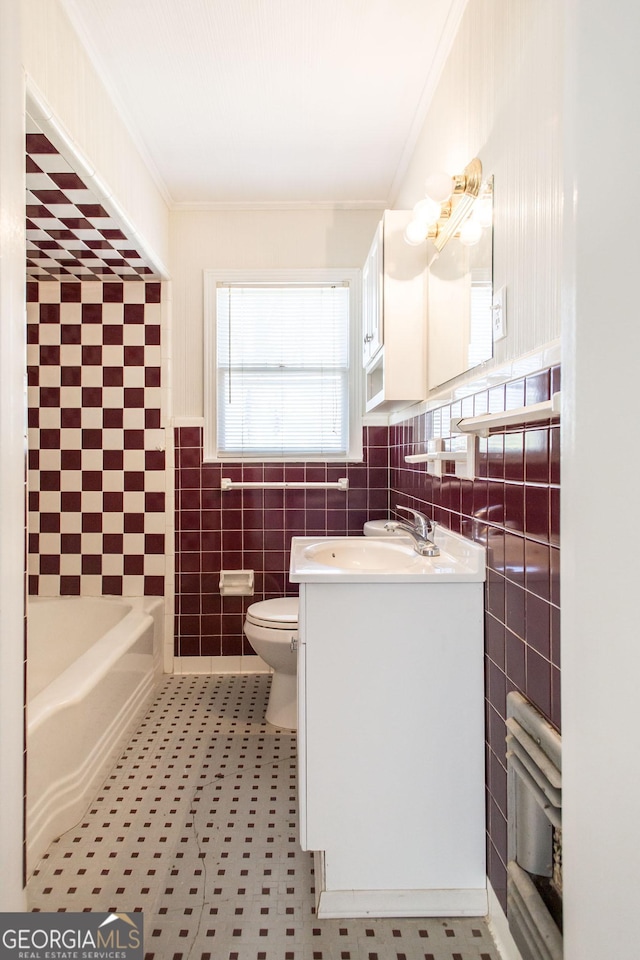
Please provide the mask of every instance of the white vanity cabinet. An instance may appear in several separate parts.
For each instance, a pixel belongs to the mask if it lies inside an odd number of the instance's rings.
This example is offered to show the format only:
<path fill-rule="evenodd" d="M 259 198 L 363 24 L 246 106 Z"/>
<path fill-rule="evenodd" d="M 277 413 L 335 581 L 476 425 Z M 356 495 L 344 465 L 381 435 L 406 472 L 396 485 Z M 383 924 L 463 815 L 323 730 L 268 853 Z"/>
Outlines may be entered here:
<path fill-rule="evenodd" d="M 337 577 L 304 582 L 304 573 L 291 578 L 299 581 L 298 744 L 300 840 L 303 850 L 314 850 L 318 917 L 485 915 L 487 909 L 485 854 L 483 625 L 483 582 L 381 582 L 381 576 L 351 575 L 346 583 Z"/>
<path fill-rule="evenodd" d="M 411 217 L 411 211 L 387 210 L 377 228 L 369 253 L 362 270 L 363 351 L 366 391 L 366 410 L 388 411 L 425 398 L 427 390 L 426 252 L 423 245 L 417 247 L 407 244 L 404 239 L 404 230 Z"/>

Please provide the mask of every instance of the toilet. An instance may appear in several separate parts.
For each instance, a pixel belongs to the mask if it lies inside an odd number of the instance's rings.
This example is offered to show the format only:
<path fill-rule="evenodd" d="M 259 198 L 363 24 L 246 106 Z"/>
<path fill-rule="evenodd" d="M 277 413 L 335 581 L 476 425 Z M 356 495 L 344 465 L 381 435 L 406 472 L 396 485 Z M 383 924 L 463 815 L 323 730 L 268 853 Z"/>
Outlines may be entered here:
<path fill-rule="evenodd" d="M 271 689 L 265 717 L 268 722 L 276 726 L 293 730 L 297 729 L 297 652 L 292 643 L 298 636 L 298 597 L 284 597 L 264 600 L 251 604 L 246 611 L 244 633 L 255 651 L 273 670 Z"/>
<path fill-rule="evenodd" d="M 279 727 L 293 730 L 297 729 L 297 652 L 294 642 L 298 637 L 298 597 L 286 597 L 259 601 L 250 605 L 246 612 L 244 632 L 253 649 L 273 670 L 271 689 L 265 717 L 268 722 Z M 363 530 L 364 536 L 397 536 L 395 532 L 385 530 L 384 526 L 388 521 L 383 519 L 365 522 Z"/>

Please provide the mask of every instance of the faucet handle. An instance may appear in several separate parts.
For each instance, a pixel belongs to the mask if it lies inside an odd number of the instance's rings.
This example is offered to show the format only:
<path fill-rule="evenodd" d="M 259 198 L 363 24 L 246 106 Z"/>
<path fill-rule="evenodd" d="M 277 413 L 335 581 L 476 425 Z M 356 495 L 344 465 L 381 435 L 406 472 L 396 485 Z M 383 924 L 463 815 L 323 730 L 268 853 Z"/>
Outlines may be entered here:
<path fill-rule="evenodd" d="M 402 505 L 396 504 L 396 511 L 405 511 L 409 513 L 413 516 L 417 533 L 424 538 L 426 538 L 428 533 L 433 529 L 433 522 L 423 514 L 411 508 Z"/>

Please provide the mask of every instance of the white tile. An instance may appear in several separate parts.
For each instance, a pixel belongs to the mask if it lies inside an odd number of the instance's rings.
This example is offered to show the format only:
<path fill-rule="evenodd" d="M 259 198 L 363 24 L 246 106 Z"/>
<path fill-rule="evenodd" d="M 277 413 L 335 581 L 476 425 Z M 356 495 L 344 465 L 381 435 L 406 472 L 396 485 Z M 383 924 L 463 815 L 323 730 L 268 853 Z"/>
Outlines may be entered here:
<path fill-rule="evenodd" d="M 63 511 L 60 516 L 60 533 L 81 533 L 82 523 L 82 515 L 78 512 Z"/>
<path fill-rule="evenodd" d="M 144 558 L 144 574 L 147 576 L 163 576 L 165 573 L 165 558 L 163 554 L 146 554 Z"/>
<path fill-rule="evenodd" d="M 41 491 L 39 497 L 40 513 L 60 513 L 60 497 L 61 495 L 59 491 Z"/>
<path fill-rule="evenodd" d="M 60 406 L 63 408 L 71 408 L 76 409 L 81 407 L 82 401 L 82 394 L 81 387 L 77 386 L 62 386 L 60 392 Z"/>
<path fill-rule="evenodd" d="M 102 595 L 102 577 L 99 575 L 90 575 L 86 574 L 82 576 L 81 583 L 81 594 L 84 596 L 89 596 L 96 597 Z"/>
<path fill-rule="evenodd" d="M 83 323 L 81 326 L 81 343 L 84 345 L 102 345 L 102 328 L 101 324 L 93 323 Z"/>
<path fill-rule="evenodd" d="M 109 576 L 119 576 L 123 574 L 123 559 L 122 555 L 114 554 L 104 554 L 102 558 L 102 574 Z"/>
<path fill-rule="evenodd" d="M 81 297 L 82 303 L 102 303 L 103 291 L 102 284 L 98 282 L 87 281 L 83 281 L 81 285 Z"/>
<path fill-rule="evenodd" d="M 102 513 L 103 501 L 102 493 L 99 491 L 83 491 L 81 497 L 82 511 L 86 513 Z"/>
<path fill-rule="evenodd" d="M 81 383 L 83 387 L 102 387 L 103 379 L 103 370 L 101 365 L 85 365 L 82 366 L 81 373 Z"/>
<path fill-rule="evenodd" d="M 122 409 L 124 406 L 124 391 L 123 387 L 105 386 L 103 389 L 103 407 L 109 409 Z"/>
<path fill-rule="evenodd" d="M 122 429 L 107 428 L 103 430 L 102 438 L 103 448 L 105 450 L 124 450 L 124 433 Z"/>
<path fill-rule="evenodd" d="M 103 454 L 101 449 L 83 449 L 81 455 L 81 465 L 83 470 L 88 471 L 101 471 L 103 464 Z M 104 472 L 106 477 L 108 472 Z"/>
<path fill-rule="evenodd" d="M 59 323 L 42 323 L 39 327 L 39 341 L 40 345 L 60 345 L 61 328 Z"/>
<path fill-rule="evenodd" d="M 102 312 L 102 323 L 106 325 L 109 324 L 123 324 L 124 320 L 124 305 L 121 303 L 103 303 Z"/>
<path fill-rule="evenodd" d="M 59 387 L 61 382 L 61 370 L 60 366 L 55 365 L 43 365 L 39 367 L 38 379 L 39 379 L 39 387 L 49 386 L 47 387 Z M 36 406 L 38 405 L 36 401 Z"/>
<path fill-rule="evenodd" d="M 83 429 L 101 429 L 103 421 L 103 412 L 101 407 L 83 407 L 81 413 L 81 423 Z"/>
<path fill-rule="evenodd" d="M 129 323 L 124 325 L 123 330 L 123 338 L 124 344 L 128 346 L 135 345 L 144 345 L 145 341 L 145 329 L 144 324 L 135 324 Z"/>
<path fill-rule="evenodd" d="M 102 533 L 113 533 L 118 534 L 123 533 L 124 527 L 124 518 L 122 513 L 114 511 L 111 511 L 103 513 L 102 526 Z M 125 548 L 124 552 L 126 553 L 133 552 Z"/>
<path fill-rule="evenodd" d="M 144 592 L 144 580 L 143 576 L 139 576 L 125 575 L 123 578 L 123 596 L 128 597 L 136 597 L 143 596 Z"/>

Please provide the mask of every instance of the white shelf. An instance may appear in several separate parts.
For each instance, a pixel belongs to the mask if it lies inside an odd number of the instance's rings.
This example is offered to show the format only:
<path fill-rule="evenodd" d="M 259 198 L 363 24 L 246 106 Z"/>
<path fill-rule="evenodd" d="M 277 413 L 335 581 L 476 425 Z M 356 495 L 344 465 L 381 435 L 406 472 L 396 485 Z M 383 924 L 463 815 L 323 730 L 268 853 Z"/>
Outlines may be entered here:
<path fill-rule="evenodd" d="M 450 427 L 452 433 L 473 433 L 485 437 L 489 435 L 490 430 L 500 427 L 538 422 L 560 417 L 561 395 L 559 391 L 549 400 L 501 412 L 483 414 L 475 417 L 457 419 L 452 419 Z"/>

